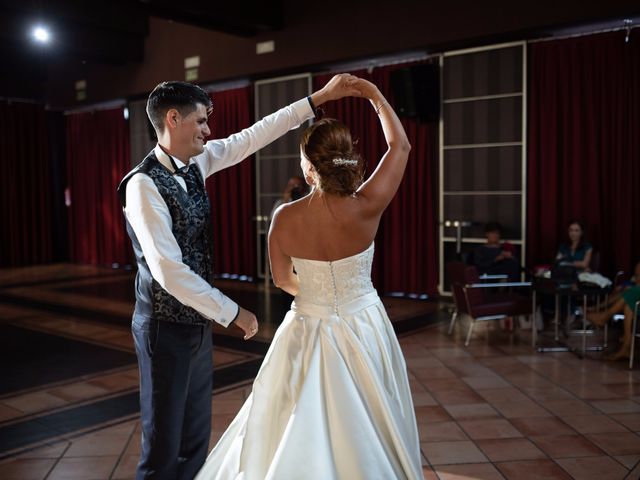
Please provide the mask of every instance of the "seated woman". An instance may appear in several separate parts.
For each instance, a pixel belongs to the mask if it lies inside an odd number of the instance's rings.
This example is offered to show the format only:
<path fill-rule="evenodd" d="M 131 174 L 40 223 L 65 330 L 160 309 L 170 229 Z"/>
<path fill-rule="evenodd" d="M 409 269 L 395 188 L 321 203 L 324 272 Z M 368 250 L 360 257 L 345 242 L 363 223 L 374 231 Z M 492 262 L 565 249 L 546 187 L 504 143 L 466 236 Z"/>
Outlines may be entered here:
<path fill-rule="evenodd" d="M 624 322 L 622 344 L 621 348 L 616 352 L 604 358 L 608 360 L 616 360 L 629 358 L 632 332 L 631 333 L 634 309 L 637 302 L 640 301 L 640 261 L 635 266 L 631 284 L 623 286 L 620 291 L 614 293 L 611 297 L 603 312 L 588 312 L 587 317 L 592 324 L 599 326 L 604 326 L 611 317 L 616 314 L 624 313 Z"/>
<path fill-rule="evenodd" d="M 477 267 L 479 274 L 506 274 L 510 281 L 518 281 L 520 272 L 520 267 L 515 255 L 515 249 L 513 245 L 508 242 L 501 242 L 501 236 L 502 228 L 500 224 L 496 222 L 491 222 L 486 224 L 485 229 L 485 234 L 487 243 L 476 248 L 473 252 L 473 264 Z"/>
<path fill-rule="evenodd" d="M 560 245 L 556 258 L 556 262 L 561 262 L 573 264 L 579 272 L 586 271 L 590 271 L 590 267 L 592 255 L 592 246 L 585 238 L 585 230 L 583 224 L 578 221 L 574 221 L 569 224 L 568 231 L 569 240 Z"/>

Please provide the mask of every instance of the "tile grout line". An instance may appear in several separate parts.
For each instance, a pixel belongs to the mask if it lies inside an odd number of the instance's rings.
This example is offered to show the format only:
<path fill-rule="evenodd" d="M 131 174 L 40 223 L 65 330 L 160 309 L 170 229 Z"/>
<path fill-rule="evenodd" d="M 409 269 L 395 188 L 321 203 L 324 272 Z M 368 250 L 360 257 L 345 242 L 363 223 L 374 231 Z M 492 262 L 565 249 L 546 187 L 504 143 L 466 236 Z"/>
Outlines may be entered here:
<path fill-rule="evenodd" d="M 120 463 L 125 456 L 125 453 L 127 450 L 132 441 L 137 429 L 137 423 L 133 428 L 131 433 L 129 436 L 129 438 L 125 444 L 125 445 L 113 468 L 113 469 L 108 478 L 111 480 L 113 476 L 117 470 L 120 464 Z"/>
<path fill-rule="evenodd" d="M 71 447 L 72 442 L 68 442 L 66 447 L 52 466 L 43 479 L 43 480 L 47 480 L 52 473 L 53 471 L 60 462 L 64 456 Z"/>

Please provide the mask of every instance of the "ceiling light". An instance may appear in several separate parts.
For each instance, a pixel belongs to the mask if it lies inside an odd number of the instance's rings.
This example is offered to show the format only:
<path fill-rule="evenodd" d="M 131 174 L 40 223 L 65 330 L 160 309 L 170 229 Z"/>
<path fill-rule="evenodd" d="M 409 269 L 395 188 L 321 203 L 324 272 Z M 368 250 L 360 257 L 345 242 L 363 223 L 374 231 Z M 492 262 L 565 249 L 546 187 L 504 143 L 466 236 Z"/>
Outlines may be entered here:
<path fill-rule="evenodd" d="M 48 43 L 50 39 L 50 35 L 49 31 L 45 28 L 41 26 L 37 26 L 33 28 L 32 34 L 34 39 L 38 42 L 43 44 Z"/>

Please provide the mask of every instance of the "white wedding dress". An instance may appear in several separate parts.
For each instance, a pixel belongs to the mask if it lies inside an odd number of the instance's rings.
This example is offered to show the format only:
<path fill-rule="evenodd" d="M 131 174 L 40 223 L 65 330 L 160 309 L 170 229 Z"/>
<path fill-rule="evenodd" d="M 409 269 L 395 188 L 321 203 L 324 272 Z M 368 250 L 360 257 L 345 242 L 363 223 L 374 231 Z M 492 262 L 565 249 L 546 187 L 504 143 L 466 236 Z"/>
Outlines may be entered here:
<path fill-rule="evenodd" d="M 332 262 L 292 259 L 300 281 L 300 291 L 275 336 L 253 385 L 252 393 L 210 454 L 195 480 L 368 480 L 423 479 L 418 433 L 404 359 L 390 322 L 370 279 L 374 249 L 373 244 L 363 253 Z"/>

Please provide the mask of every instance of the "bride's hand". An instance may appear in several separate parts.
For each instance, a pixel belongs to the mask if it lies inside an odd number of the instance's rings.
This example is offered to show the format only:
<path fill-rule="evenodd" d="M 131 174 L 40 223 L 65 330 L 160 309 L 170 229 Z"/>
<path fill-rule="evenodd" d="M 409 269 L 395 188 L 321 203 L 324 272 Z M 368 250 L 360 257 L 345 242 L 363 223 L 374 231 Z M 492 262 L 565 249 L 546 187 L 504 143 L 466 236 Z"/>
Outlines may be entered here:
<path fill-rule="evenodd" d="M 371 82 L 362 78 L 357 77 L 353 77 L 353 79 L 351 82 L 353 87 L 359 91 L 361 96 L 370 100 L 374 100 L 380 98 L 381 94 L 377 86 Z"/>
<path fill-rule="evenodd" d="M 311 97 L 315 105 L 318 106 L 328 101 L 337 100 L 344 97 L 351 96 L 361 96 L 361 93 L 359 89 L 354 87 L 355 80 L 358 78 L 350 74 L 342 73 L 334 76 L 323 88 L 318 91 L 313 93 Z"/>

